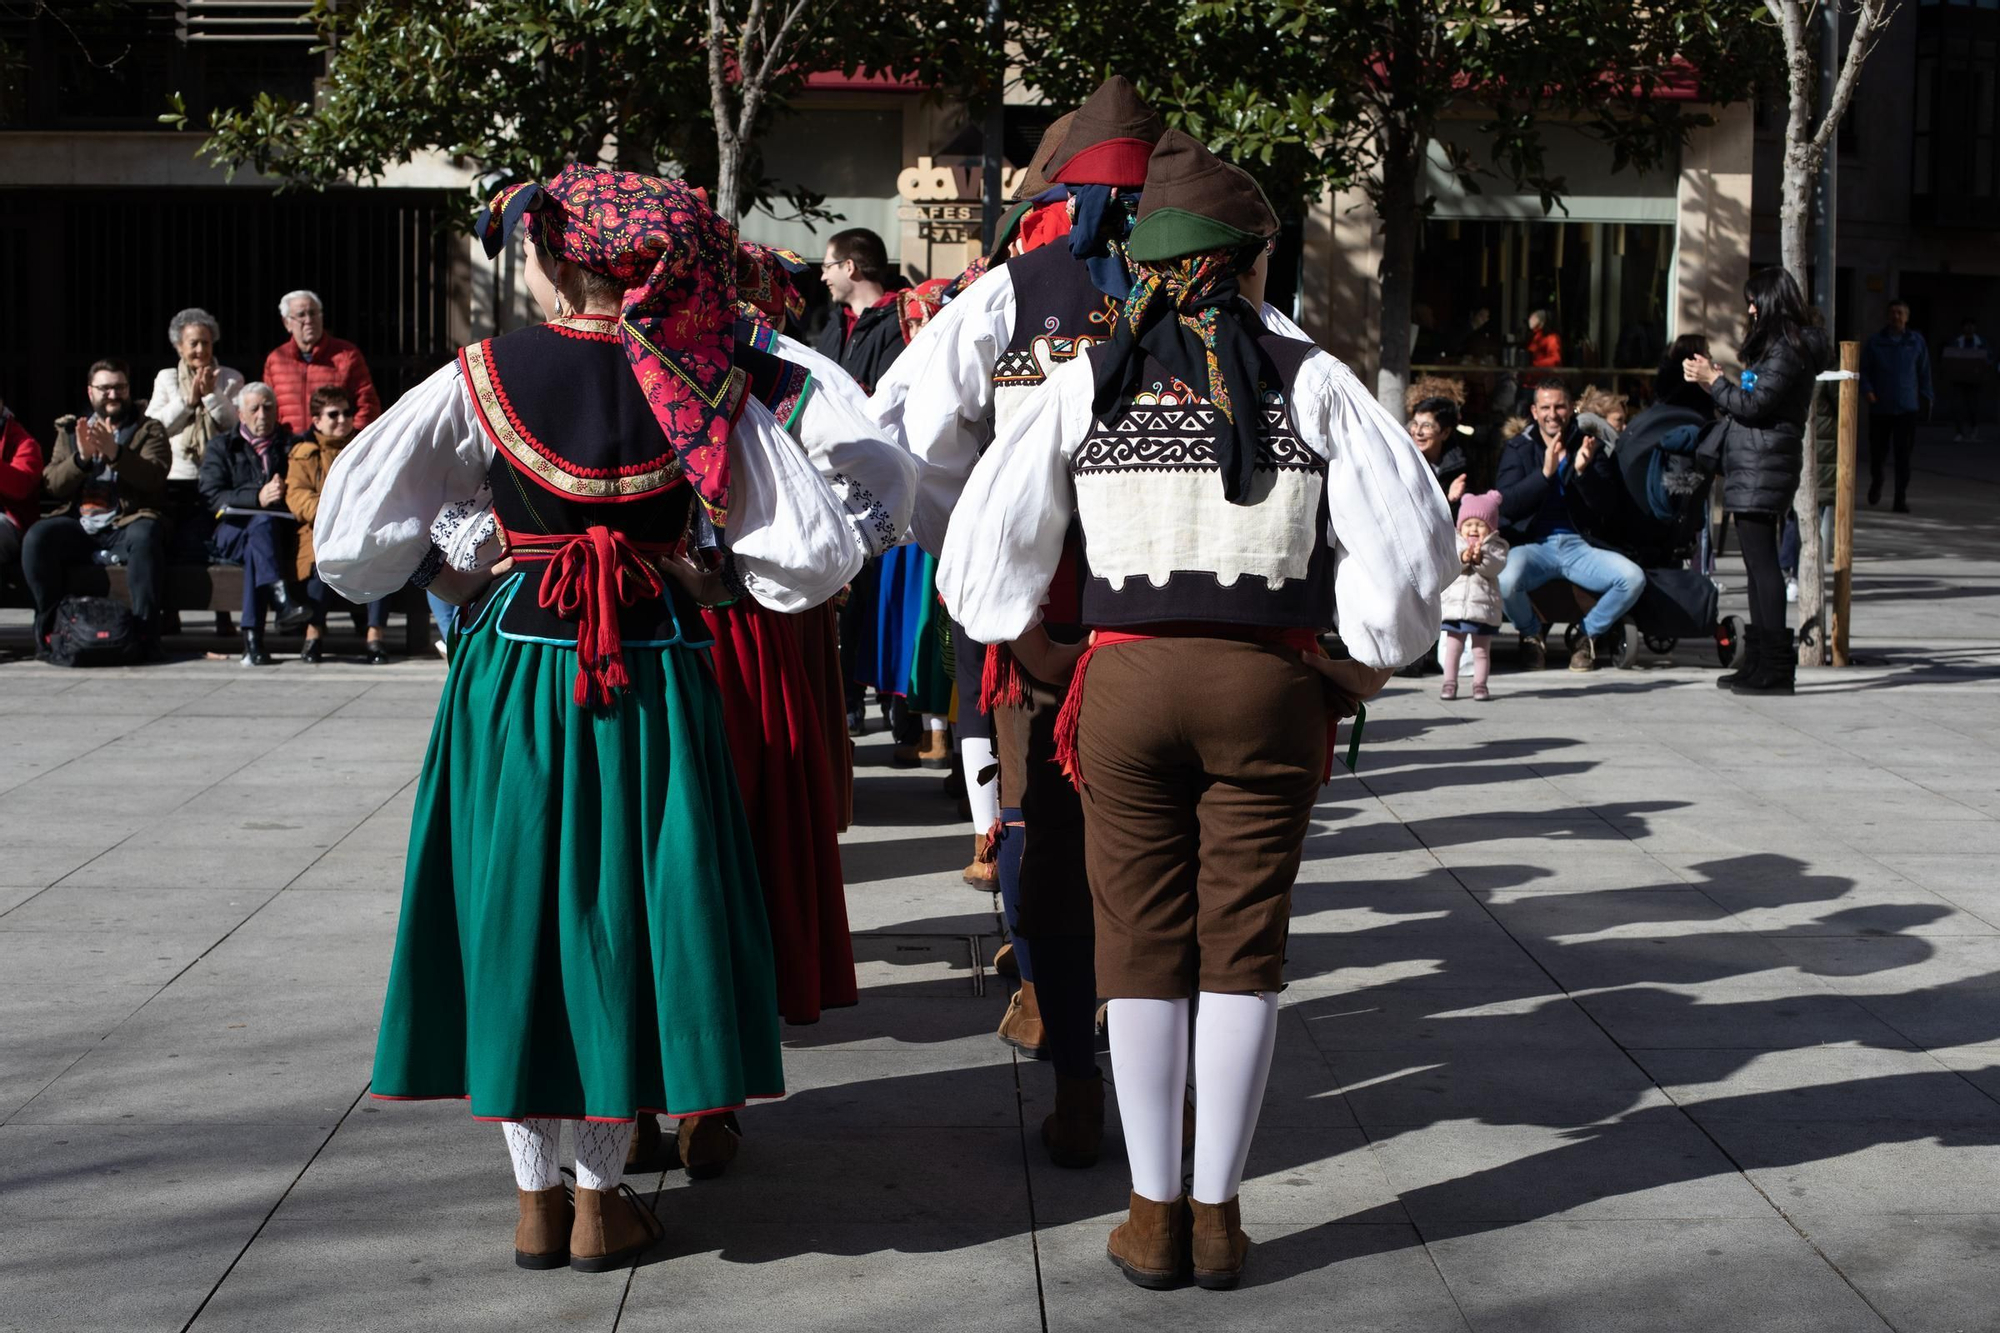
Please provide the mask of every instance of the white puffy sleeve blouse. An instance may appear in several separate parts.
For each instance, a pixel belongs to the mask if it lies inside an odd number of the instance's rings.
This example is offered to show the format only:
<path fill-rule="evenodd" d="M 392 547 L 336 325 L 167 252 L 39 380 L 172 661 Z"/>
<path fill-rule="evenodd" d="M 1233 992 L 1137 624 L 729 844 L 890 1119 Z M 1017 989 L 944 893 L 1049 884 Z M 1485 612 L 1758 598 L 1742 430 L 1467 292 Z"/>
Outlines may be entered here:
<path fill-rule="evenodd" d="M 1441 592 L 1459 571 L 1451 519 L 1428 468 L 1407 435 L 1340 361 L 1321 350 L 1308 354 L 1292 391 L 1292 416 L 1301 441 L 1327 462 L 1328 539 L 1335 557 L 1335 605 L 1326 610 L 1351 655 L 1368 666 L 1394 668 L 1413 660 L 1436 640 Z M 1013 641 L 1038 622 L 1076 503 L 1069 461 L 1091 427 L 1093 383 L 1089 359 L 1081 357 L 1058 370 L 971 473 L 936 571 L 938 592 L 971 639 L 992 643 Z"/>
<path fill-rule="evenodd" d="M 340 454 L 328 474 L 315 523 L 315 551 L 321 578 L 355 603 L 375 600 L 404 586 L 432 549 L 432 524 L 449 508 L 463 521 L 491 503 L 484 490 L 494 448 L 479 425 L 457 361 L 437 371 L 361 432 Z M 752 597 L 775 611 L 804 610 L 834 595 L 864 563 L 847 510 L 762 403 L 747 402 L 731 436 L 732 512 L 724 540 Z"/>

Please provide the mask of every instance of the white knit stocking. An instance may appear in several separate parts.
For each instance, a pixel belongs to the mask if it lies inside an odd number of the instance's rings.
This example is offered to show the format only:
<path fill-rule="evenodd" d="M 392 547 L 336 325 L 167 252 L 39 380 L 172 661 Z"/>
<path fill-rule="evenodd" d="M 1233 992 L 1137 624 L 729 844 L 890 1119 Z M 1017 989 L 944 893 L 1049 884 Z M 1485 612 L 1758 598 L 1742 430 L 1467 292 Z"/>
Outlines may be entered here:
<path fill-rule="evenodd" d="M 552 1119 L 532 1119 L 519 1121 L 506 1121 L 501 1124 L 519 1189 L 532 1192 L 550 1188 L 559 1183 L 559 1121 Z"/>
<path fill-rule="evenodd" d="M 604 1123 L 578 1120 L 575 1125 L 576 1176 L 579 1187 L 600 1191 L 614 1190 L 621 1180 L 634 1126 L 631 1122 Z"/>
<path fill-rule="evenodd" d="M 1188 1059 L 1189 1000 L 1111 999 L 1108 1020 L 1116 1099 L 1125 1140 L 1133 1192 L 1158 1203 L 1181 1197 L 1182 1128 Z M 1205 1098 L 1196 1132 L 1200 1133 L 1208 1113 Z"/>
<path fill-rule="evenodd" d="M 1199 997 L 1195 1029 L 1195 1079 L 1200 1097 L 1200 1113 L 1196 1120 L 1192 1197 L 1203 1204 L 1222 1204 L 1237 1196 L 1261 1107 L 1273 1053 L 1279 1009 L 1277 993 L 1226 994 L 1202 992 Z"/>

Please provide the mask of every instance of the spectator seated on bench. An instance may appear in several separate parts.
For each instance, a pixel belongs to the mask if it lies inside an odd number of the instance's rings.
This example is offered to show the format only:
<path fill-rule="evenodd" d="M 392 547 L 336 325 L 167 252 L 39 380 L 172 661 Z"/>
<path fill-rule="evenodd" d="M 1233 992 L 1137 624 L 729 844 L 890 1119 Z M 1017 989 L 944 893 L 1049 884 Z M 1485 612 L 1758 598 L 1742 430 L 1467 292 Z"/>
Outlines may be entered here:
<path fill-rule="evenodd" d="M 19 581 L 22 545 L 26 533 L 37 519 L 45 459 L 41 445 L 0 400 L 0 592 L 10 588 Z"/>
<path fill-rule="evenodd" d="M 57 419 L 55 446 L 42 475 L 45 493 L 64 507 L 30 527 L 22 544 L 22 568 L 35 602 L 34 643 L 40 656 L 74 571 L 113 560 L 128 567 L 128 602 L 149 652 L 158 639 L 165 531 L 162 514 L 171 447 L 161 424 L 143 416 L 131 400 L 129 373 L 122 362 L 100 360 L 91 367 L 87 383 L 91 411 L 85 418 L 67 416 Z"/>
<path fill-rule="evenodd" d="M 299 660 L 316 664 L 322 660 L 322 643 L 329 604 L 341 600 L 317 576 L 314 563 L 313 524 L 325 478 L 339 452 L 356 434 L 353 399 L 343 388 L 328 386 L 314 390 L 310 399 L 312 435 L 292 445 L 285 477 L 286 504 L 299 521 L 297 537 L 297 573 L 304 586 L 304 597 L 314 610 Z M 384 597 L 366 605 L 366 660 L 373 665 L 389 661 L 384 635 L 391 600 Z"/>
<path fill-rule="evenodd" d="M 290 437 L 278 420 L 276 397 L 268 385 L 256 381 L 244 387 L 237 399 L 238 426 L 209 440 L 198 477 L 203 500 L 217 522 L 210 544 L 220 558 L 242 564 L 244 571 L 242 602 L 243 666 L 271 664 L 263 642 L 264 611 L 268 603 L 281 633 L 301 631 L 313 617 L 313 609 L 291 582 L 295 522 L 285 502 L 285 477 Z"/>
<path fill-rule="evenodd" d="M 1521 634 L 1521 661 L 1527 670 L 1546 666 L 1545 630 L 1528 594 L 1559 578 L 1597 596 L 1582 620 L 1583 635 L 1569 661 L 1571 671 L 1595 670 L 1598 639 L 1616 626 L 1645 590 L 1645 574 L 1635 562 L 1603 544 L 1602 537 L 1614 530 L 1625 501 L 1622 484 L 1600 441 L 1576 427 L 1566 386 L 1549 378 L 1537 383 L 1533 397 L 1533 425 L 1504 445 L 1495 484 L 1502 496 L 1503 534 L 1512 548 L 1499 580 L 1508 617 Z"/>

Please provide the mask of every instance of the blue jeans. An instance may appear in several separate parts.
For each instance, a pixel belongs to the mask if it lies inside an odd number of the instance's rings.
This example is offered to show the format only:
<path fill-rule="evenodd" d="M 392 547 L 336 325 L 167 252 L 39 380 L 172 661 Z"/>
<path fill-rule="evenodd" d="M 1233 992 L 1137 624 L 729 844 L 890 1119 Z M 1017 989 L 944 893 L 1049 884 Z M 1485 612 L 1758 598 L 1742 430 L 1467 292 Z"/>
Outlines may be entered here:
<path fill-rule="evenodd" d="M 1524 635 L 1541 635 L 1544 628 L 1537 619 L 1529 599 L 1530 591 L 1561 578 L 1600 597 L 1583 621 L 1582 630 L 1593 637 L 1605 633 L 1637 602 L 1645 587 L 1645 575 L 1638 565 L 1621 554 L 1592 546 L 1574 533 L 1557 533 L 1541 542 L 1513 546 L 1498 579 L 1509 621 Z"/>
<path fill-rule="evenodd" d="M 458 608 L 452 604 L 433 594 L 426 594 L 434 624 L 440 634 L 448 638 L 455 624 Z"/>

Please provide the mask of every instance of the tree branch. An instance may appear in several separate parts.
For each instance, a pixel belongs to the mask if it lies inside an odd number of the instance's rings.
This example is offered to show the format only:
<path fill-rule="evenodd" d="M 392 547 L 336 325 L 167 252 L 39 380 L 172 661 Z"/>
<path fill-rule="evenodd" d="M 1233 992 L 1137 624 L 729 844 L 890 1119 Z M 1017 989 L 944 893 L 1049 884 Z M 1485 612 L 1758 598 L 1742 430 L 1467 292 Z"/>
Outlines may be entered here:
<path fill-rule="evenodd" d="M 1861 0 L 1856 13 L 1856 23 L 1841 70 L 1829 98 L 1825 117 L 1812 139 L 1815 150 L 1823 152 L 1831 140 L 1855 90 L 1862 66 L 1895 11 L 1893 0 Z"/>

